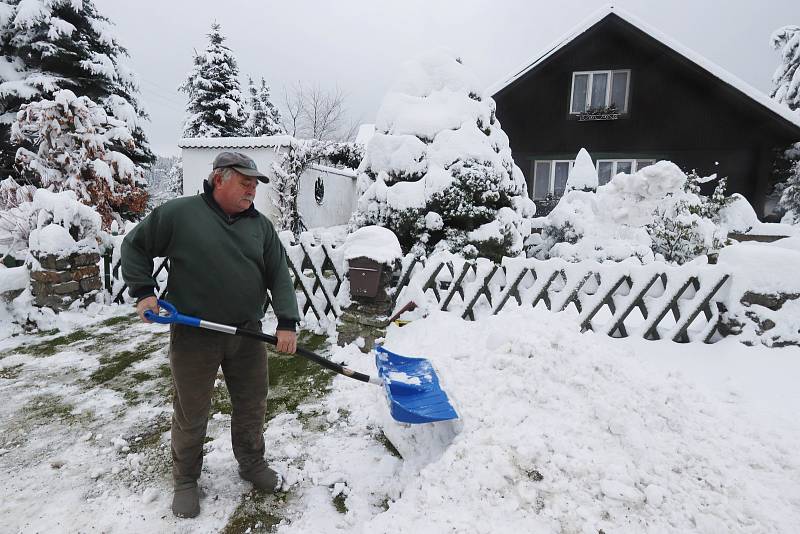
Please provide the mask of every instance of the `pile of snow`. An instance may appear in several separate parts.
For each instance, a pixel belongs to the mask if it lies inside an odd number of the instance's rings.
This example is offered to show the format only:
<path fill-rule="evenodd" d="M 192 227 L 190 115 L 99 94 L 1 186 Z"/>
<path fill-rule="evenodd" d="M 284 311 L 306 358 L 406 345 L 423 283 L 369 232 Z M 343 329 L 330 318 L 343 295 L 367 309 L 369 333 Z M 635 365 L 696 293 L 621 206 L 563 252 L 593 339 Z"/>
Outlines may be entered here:
<path fill-rule="evenodd" d="M 338 528 L 369 532 L 576 532 L 793 532 L 800 519 L 800 460 L 790 445 L 798 437 L 785 427 L 781 432 L 742 413 L 732 395 L 726 403 L 704 394 L 677 374 L 661 377 L 615 340 L 592 332 L 580 335 L 576 318 L 531 310 L 518 310 L 473 322 L 462 321 L 451 314 L 436 312 L 403 328 L 390 327 L 384 344 L 400 354 L 430 358 L 461 418 L 457 421 L 410 427 L 399 425 L 388 417 L 383 391 L 339 378 L 327 403 L 333 413 L 348 411 L 348 428 L 380 426 L 404 457 L 402 466 L 390 461 L 352 467 L 346 457 L 322 469 L 315 461 L 307 475 L 337 484 L 349 511 Z M 333 532 L 333 527 L 321 524 L 325 515 L 321 509 L 279 529 L 283 532 Z M 332 356 L 369 369 L 368 358 L 342 348 Z M 376 500 L 388 495 L 388 509 L 382 512 Z M 316 509 L 319 499 L 306 503 Z"/>
<path fill-rule="evenodd" d="M 7 292 L 23 289 L 28 286 L 29 278 L 28 269 L 24 266 L 12 268 L 6 268 L 0 264 L 0 295 Z"/>
<path fill-rule="evenodd" d="M 360 257 L 366 257 L 382 264 L 391 265 L 403 255 L 400 245 L 394 233 L 388 229 L 378 226 L 365 226 L 348 235 L 343 247 L 344 260 L 348 260 Z"/>
<path fill-rule="evenodd" d="M 710 251 L 716 241 L 724 237 L 724 230 L 709 219 L 688 212 L 680 207 L 687 205 L 699 205 L 701 200 L 696 194 L 685 191 L 687 176 L 672 162 L 660 161 L 631 174 L 619 173 L 607 184 L 597 187 L 596 193 L 576 190 L 567 192 L 548 216 L 543 226 L 542 239 L 534 251 L 538 258 L 559 257 L 570 261 L 593 260 L 602 262 L 607 260 L 620 261 L 633 256 L 645 264 L 660 258 L 653 252 L 654 240 L 647 227 L 659 219 L 677 221 L 695 228 L 696 240 Z"/>
<path fill-rule="evenodd" d="M 728 203 L 720 212 L 720 224 L 727 229 L 728 232 L 746 233 L 760 223 L 758 217 L 750 203 L 741 194 L 735 193 L 730 198 Z"/>

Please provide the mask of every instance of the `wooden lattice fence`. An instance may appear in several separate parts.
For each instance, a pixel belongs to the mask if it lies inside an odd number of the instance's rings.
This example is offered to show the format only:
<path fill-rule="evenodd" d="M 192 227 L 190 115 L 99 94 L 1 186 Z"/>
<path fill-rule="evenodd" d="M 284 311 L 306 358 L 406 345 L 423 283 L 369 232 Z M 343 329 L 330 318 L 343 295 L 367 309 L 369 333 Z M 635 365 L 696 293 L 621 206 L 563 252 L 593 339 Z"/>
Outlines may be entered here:
<path fill-rule="evenodd" d="M 341 315 L 341 303 L 349 303 L 349 284 L 345 275 L 345 264 L 340 251 L 330 244 L 314 244 L 307 235 L 301 236 L 300 243 L 292 243 L 288 234 L 282 234 L 281 238 L 287 253 L 287 262 L 297 295 L 299 309 L 307 321 L 325 326 L 334 321 Z M 119 303 L 131 301 L 127 293 L 128 288 L 121 276 L 119 245 L 111 252 L 103 257 L 104 286 L 112 302 Z M 161 298 L 167 298 L 167 278 L 169 271 L 169 261 L 165 258 L 157 258 L 154 262 L 154 276 L 158 282 L 157 295 Z M 268 295 L 264 308 L 265 312 L 272 306 Z"/>
<path fill-rule="evenodd" d="M 616 337 L 635 335 L 650 339 L 670 339 L 677 342 L 701 341 L 711 343 L 720 337 L 719 321 L 730 275 L 714 265 L 675 267 L 659 263 L 644 265 L 623 263 L 601 264 L 593 262 L 568 263 L 560 260 L 530 260 L 507 259 L 501 266 L 485 260 L 469 261 L 447 255 L 426 261 L 422 258 L 405 257 L 398 287 L 400 304 L 406 298 L 421 298 L 441 310 L 454 312 L 469 320 L 497 313 L 510 304 L 532 307 L 542 306 L 553 312 L 561 312 L 573 307 L 578 314 L 582 330 L 589 329 Z"/>

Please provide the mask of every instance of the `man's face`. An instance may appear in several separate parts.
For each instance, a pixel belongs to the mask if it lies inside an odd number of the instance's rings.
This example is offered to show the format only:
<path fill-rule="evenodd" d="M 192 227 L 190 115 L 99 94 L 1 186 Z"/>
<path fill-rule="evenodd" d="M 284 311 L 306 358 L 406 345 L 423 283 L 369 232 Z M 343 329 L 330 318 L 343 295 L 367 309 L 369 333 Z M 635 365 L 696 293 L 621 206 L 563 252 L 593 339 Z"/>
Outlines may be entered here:
<path fill-rule="evenodd" d="M 243 211 L 249 208 L 253 203 L 258 182 L 257 178 L 244 175 L 237 172 L 234 172 L 230 179 L 224 182 L 222 181 L 220 176 L 214 176 L 214 189 L 213 194 L 214 198 L 220 206 L 229 216 Z"/>

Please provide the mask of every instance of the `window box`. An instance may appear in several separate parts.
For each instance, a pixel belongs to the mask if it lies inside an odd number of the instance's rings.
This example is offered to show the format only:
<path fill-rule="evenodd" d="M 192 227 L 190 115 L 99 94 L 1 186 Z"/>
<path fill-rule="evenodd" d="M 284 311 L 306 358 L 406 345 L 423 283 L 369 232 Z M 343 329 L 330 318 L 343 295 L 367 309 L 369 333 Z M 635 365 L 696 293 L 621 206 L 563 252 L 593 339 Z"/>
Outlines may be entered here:
<path fill-rule="evenodd" d="M 584 112 L 576 114 L 579 122 L 586 121 L 615 120 L 619 119 L 620 114 L 615 104 L 610 105 L 610 106 L 598 108 L 590 108 Z"/>

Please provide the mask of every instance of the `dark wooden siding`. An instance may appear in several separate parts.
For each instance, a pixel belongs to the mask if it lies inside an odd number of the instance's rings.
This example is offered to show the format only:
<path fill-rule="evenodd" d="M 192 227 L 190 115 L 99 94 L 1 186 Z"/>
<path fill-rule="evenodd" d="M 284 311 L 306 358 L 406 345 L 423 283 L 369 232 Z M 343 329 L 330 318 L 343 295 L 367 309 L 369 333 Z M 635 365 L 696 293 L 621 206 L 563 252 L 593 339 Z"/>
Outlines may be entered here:
<path fill-rule="evenodd" d="M 495 95 L 498 119 L 509 137 L 515 160 L 526 175 L 530 175 L 530 161 L 534 159 L 573 159 L 581 147 L 586 148 L 594 159 L 641 158 L 670 159 L 687 172 L 694 169 L 704 176 L 713 173 L 728 177 L 728 191 L 743 193 L 759 211 L 763 206 L 771 163 L 767 160 L 771 151 L 800 139 L 799 131 L 756 102 L 615 15 L 609 15 L 530 72 Z M 568 112 L 573 71 L 631 69 L 628 114 L 615 121 L 579 122 Z"/>

